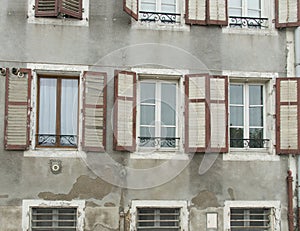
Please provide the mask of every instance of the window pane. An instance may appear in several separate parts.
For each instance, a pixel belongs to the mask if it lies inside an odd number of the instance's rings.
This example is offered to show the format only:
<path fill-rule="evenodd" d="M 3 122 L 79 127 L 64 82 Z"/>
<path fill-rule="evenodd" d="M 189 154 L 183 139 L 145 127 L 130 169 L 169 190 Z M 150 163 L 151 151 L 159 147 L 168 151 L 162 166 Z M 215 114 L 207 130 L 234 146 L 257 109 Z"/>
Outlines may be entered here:
<path fill-rule="evenodd" d="M 155 124 L 155 106 L 149 105 L 141 105 L 140 108 L 140 124 L 143 125 L 151 125 Z"/>
<path fill-rule="evenodd" d="M 263 86 L 257 85 L 250 85 L 249 88 L 249 101 L 250 105 L 263 105 Z"/>
<path fill-rule="evenodd" d="M 154 147 L 155 145 L 155 127 L 150 127 L 150 126 L 148 127 L 140 127 L 140 133 L 139 146 L 144 147 Z"/>
<path fill-rule="evenodd" d="M 176 128 L 174 127 L 162 127 L 161 130 L 161 147 L 170 147 L 175 148 L 177 140 L 175 139 L 176 135 Z"/>
<path fill-rule="evenodd" d="M 176 125 L 176 84 L 168 84 L 164 83 L 162 84 L 161 85 L 161 124 L 164 125 Z"/>
<path fill-rule="evenodd" d="M 261 8 L 260 0 L 248 0 L 248 9 L 255 10 L 260 10 Z"/>
<path fill-rule="evenodd" d="M 173 13 L 177 12 L 176 11 L 176 0 L 162 0 L 162 4 L 161 9 L 162 12 Z"/>
<path fill-rule="evenodd" d="M 141 1 L 141 3 L 140 10 L 143 11 L 147 11 L 156 12 L 156 1 L 154 0 L 145 0 Z"/>
<path fill-rule="evenodd" d="M 243 91 L 243 85 L 230 85 L 230 104 L 238 104 L 243 105 L 244 98 Z"/>
<path fill-rule="evenodd" d="M 249 120 L 250 126 L 263 126 L 263 108 L 261 107 L 250 107 L 249 110 L 249 116 L 250 122 Z"/>
<path fill-rule="evenodd" d="M 61 145 L 65 145 L 70 146 L 76 145 L 77 141 L 76 139 L 77 135 L 78 113 L 78 80 L 76 79 L 62 79 L 61 94 L 61 130 Z"/>
<path fill-rule="evenodd" d="M 242 7 L 242 0 L 229 0 L 229 7 Z"/>
<path fill-rule="evenodd" d="M 243 128 L 230 128 L 230 147 L 240 147 L 240 148 L 244 147 L 244 142 L 243 140 L 244 136 L 244 132 Z"/>
<path fill-rule="evenodd" d="M 243 126 L 244 124 L 244 107 L 242 106 L 230 106 L 230 126 Z"/>
<path fill-rule="evenodd" d="M 39 132 L 38 130 L 39 138 L 38 142 L 40 146 L 41 145 L 48 146 L 55 145 L 56 139 L 55 134 L 56 136 L 56 92 L 57 80 L 52 78 L 40 78 L 40 82 L 39 103 Z"/>
<path fill-rule="evenodd" d="M 140 87 L 140 102 L 142 103 L 146 103 L 155 104 L 155 84 L 153 83 L 149 83 L 141 82 Z"/>
<path fill-rule="evenodd" d="M 264 146 L 263 142 L 262 138 L 263 140 L 263 128 L 250 128 L 249 131 L 250 134 L 249 135 L 250 140 L 249 145 L 250 148 L 262 148 Z"/>

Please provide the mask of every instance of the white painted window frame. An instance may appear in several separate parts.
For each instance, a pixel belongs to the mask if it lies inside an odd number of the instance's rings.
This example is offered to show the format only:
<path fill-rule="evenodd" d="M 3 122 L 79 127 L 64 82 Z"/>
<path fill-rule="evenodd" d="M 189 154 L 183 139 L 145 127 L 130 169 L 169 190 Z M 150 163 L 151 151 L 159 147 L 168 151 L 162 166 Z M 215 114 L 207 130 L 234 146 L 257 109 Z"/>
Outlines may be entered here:
<path fill-rule="evenodd" d="M 22 230 L 25 231 L 30 231 L 31 229 L 31 208 L 34 207 L 51 208 L 55 207 L 64 208 L 73 207 L 77 208 L 77 228 L 76 230 L 80 231 L 84 231 L 84 226 L 85 210 L 84 212 L 85 206 L 85 201 L 83 200 L 62 201 L 58 200 L 56 201 L 40 200 L 23 200 L 22 205 Z"/>
<path fill-rule="evenodd" d="M 243 87 L 243 97 L 244 95 L 243 104 L 243 109 L 244 117 L 243 126 L 239 126 L 244 129 L 244 135 L 243 139 L 249 139 L 250 125 L 250 116 L 249 103 L 250 99 L 249 94 L 250 96 L 249 89 L 250 85 L 253 86 L 262 86 L 263 100 L 263 126 L 261 127 L 256 127 L 258 128 L 262 128 L 263 130 L 263 140 L 266 136 L 266 108 L 265 110 L 266 102 L 266 87 L 264 82 L 258 82 L 260 81 L 248 83 L 250 82 L 247 82 L 242 81 L 240 82 L 230 82 L 229 85 L 242 85 Z M 232 105 L 229 101 L 229 107 Z M 231 128 L 230 124 L 229 126 L 229 130 Z M 236 147 L 229 147 L 233 149 Z M 230 107 L 229 109 L 229 115 L 230 113 Z M 229 134 L 229 139 L 230 137 L 230 132 Z M 230 96 L 230 92 L 229 90 L 229 94 Z M 253 149 L 251 148 L 249 147 L 249 149 Z"/>
<path fill-rule="evenodd" d="M 187 231 L 188 229 L 188 223 L 189 225 L 188 218 L 189 216 L 187 206 L 188 206 L 187 201 L 179 200 L 133 200 L 131 204 L 131 206 L 130 211 L 129 209 L 131 219 L 130 222 L 130 231 L 136 231 L 137 229 L 136 225 L 137 221 L 137 209 L 140 208 L 146 207 L 151 208 L 180 208 L 180 222 L 181 220 L 180 226 L 180 230 L 183 231 Z"/>
<path fill-rule="evenodd" d="M 229 231 L 231 230 L 230 223 L 230 209 L 233 208 L 269 208 L 271 209 L 271 213 L 272 215 L 270 219 L 272 229 L 269 231 L 280 231 L 280 227 L 281 213 L 280 201 L 225 201 L 223 216 L 224 218 L 223 223 L 224 221 L 224 231 Z"/>
<path fill-rule="evenodd" d="M 248 2 L 250 1 L 254 1 L 252 0 L 242 0 L 242 5 L 241 7 L 242 11 L 242 15 L 239 15 L 243 17 L 248 17 Z M 264 17 L 265 9 L 265 8 L 268 3 L 267 4 L 265 0 L 260 0 L 261 5 L 259 10 L 260 12 L 260 17 Z M 230 8 L 229 6 L 229 2 L 228 3 L 228 7 Z M 229 1 L 231 1 L 229 0 L 228 0 Z"/>
<path fill-rule="evenodd" d="M 28 0 L 28 9 L 27 13 L 28 19 L 28 23 L 37 24 L 42 24 L 57 25 L 76 26 L 89 26 L 89 1 L 91 0 L 82 0 L 82 6 L 83 10 L 82 15 L 82 20 L 70 18 L 60 19 L 62 18 L 40 17 L 35 17 L 35 10 L 34 8 L 35 4 L 35 0 Z"/>
<path fill-rule="evenodd" d="M 82 139 L 82 123 L 83 117 L 82 112 L 83 84 L 82 80 L 84 71 L 88 71 L 88 66 L 66 65 L 50 64 L 46 64 L 28 63 L 26 67 L 32 70 L 32 74 L 31 99 L 31 105 L 32 109 L 30 121 L 30 138 L 31 142 L 30 149 L 24 152 L 24 156 L 33 157 L 56 157 L 85 158 L 86 154 L 82 151 L 81 147 Z M 37 96 L 38 88 L 37 90 L 38 75 L 39 73 L 56 74 L 62 73 L 69 74 L 74 74 L 78 75 L 79 81 L 79 86 L 78 119 L 78 138 L 77 140 L 78 144 L 77 148 L 49 148 L 43 147 L 37 148 L 35 136 L 37 129 L 37 111 L 38 105 L 36 104 L 37 100 Z"/>

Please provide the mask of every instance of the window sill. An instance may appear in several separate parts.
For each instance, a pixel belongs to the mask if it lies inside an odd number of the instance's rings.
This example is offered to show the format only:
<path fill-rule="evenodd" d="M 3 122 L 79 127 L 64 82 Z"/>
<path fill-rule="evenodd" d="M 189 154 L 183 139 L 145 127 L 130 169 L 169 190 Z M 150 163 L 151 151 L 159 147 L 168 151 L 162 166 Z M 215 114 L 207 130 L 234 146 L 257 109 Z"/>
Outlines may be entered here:
<path fill-rule="evenodd" d="M 82 151 L 80 151 L 73 149 L 60 149 L 38 148 L 34 150 L 32 150 L 24 151 L 24 157 L 39 157 L 58 158 L 86 158 L 86 153 Z"/>
<path fill-rule="evenodd" d="M 280 157 L 278 155 L 270 154 L 270 153 L 267 148 L 257 149 L 233 149 L 231 148 L 229 153 L 223 155 L 223 160 L 226 161 L 280 161 Z"/>
<path fill-rule="evenodd" d="M 235 28 L 226 27 L 222 28 L 222 33 L 227 34 L 251 35 L 258 35 L 267 36 L 265 35 L 272 36 L 278 36 L 278 31 L 272 28 L 261 29 L 257 29 L 241 28 Z"/>
<path fill-rule="evenodd" d="M 35 24 L 46 24 L 50 25 L 69 26 L 89 26 L 89 23 L 88 18 L 80 20 L 78 19 L 69 19 L 51 18 L 43 18 L 29 17 L 28 19 L 28 23 Z"/>
<path fill-rule="evenodd" d="M 138 151 L 130 154 L 130 158 L 133 159 L 158 159 L 167 160 L 171 159 L 176 160 L 189 160 L 191 159 L 191 155 L 181 152 L 177 151 L 178 152 L 172 151 L 174 152 L 166 151 L 161 151 L 149 152 L 140 150 Z"/>
<path fill-rule="evenodd" d="M 153 30 L 157 30 L 176 31 L 184 31 L 189 32 L 191 27 L 183 23 L 177 24 L 167 24 L 156 22 L 146 22 L 136 21 L 132 19 L 132 29 L 139 29 L 146 30 L 144 29 Z"/>

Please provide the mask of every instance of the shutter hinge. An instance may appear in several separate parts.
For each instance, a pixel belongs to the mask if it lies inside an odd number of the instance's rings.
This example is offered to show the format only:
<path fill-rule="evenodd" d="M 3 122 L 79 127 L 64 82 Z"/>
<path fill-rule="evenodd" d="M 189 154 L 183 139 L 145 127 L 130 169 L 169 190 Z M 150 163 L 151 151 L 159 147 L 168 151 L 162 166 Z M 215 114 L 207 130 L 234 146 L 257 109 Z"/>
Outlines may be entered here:
<path fill-rule="evenodd" d="M 82 13 L 84 13 L 84 8 L 82 8 Z"/>
<path fill-rule="evenodd" d="M 183 85 L 185 85 L 185 81 L 183 81 Z"/>
<path fill-rule="evenodd" d="M 35 5 L 33 5 L 32 8 L 32 10 L 35 10 Z"/>

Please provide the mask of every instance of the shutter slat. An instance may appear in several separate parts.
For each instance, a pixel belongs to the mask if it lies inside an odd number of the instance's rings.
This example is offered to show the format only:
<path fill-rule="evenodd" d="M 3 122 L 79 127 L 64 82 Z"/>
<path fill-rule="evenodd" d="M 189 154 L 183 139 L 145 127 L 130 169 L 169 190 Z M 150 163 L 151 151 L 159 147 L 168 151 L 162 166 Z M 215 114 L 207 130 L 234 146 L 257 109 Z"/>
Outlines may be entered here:
<path fill-rule="evenodd" d="M 114 118 L 114 149 L 121 151 L 135 151 L 136 145 L 136 83 L 136 74 L 133 72 L 121 71 L 117 71 L 115 77 L 115 95 Z"/>
<path fill-rule="evenodd" d="M 206 14 L 207 0 L 186 0 L 186 21 L 185 19 L 186 24 L 207 25 L 206 24 Z"/>
<path fill-rule="evenodd" d="M 83 135 L 82 142 L 83 150 L 88 151 L 97 151 L 101 152 L 105 151 L 105 147 L 106 141 L 105 137 L 106 135 L 106 97 L 107 93 L 106 86 L 106 80 L 107 76 L 106 73 L 96 72 L 91 72 L 89 71 L 84 73 L 84 83 L 83 116 Z"/>
<path fill-rule="evenodd" d="M 132 17 L 136 20 L 138 20 L 138 0 L 123 0 L 123 10 Z"/>
<path fill-rule="evenodd" d="M 51 16 L 57 16 L 58 14 L 58 0 L 35 0 L 35 16 L 46 16 L 44 17 Z"/>
<path fill-rule="evenodd" d="M 11 75 L 7 69 L 6 82 L 6 90 L 5 123 L 5 150 L 23 150 L 27 149 L 29 145 L 30 111 L 31 104 L 30 100 L 31 96 L 31 70 L 27 69 L 20 69 L 21 72 L 24 73 L 24 77 L 20 78 L 12 74 Z"/>
<path fill-rule="evenodd" d="M 276 10 L 275 17 L 275 22 L 276 28 L 292 27 L 296 27 L 300 25 L 300 4 L 298 0 L 275 0 L 275 12 Z"/>
<path fill-rule="evenodd" d="M 61 0 L 60 5 L 60 12 L 73 17 L 80 19 L 82 19 L 82 0 Z"/>
<path fill-rule="evenodd" d="M 208 0 L 207 3 L 207 24 L 212 25 L 227 25 L 228 23 L 227 0 Z"/>
<path fill-rule="evenodd" d="M 300 111 L 299 103 L 300 99 L 299 88 L 300 79 L 294 78 L 278 78 L 276 81 L 277 94 L 276 95 L 276 148 L 277 154 L 299 154 L 300 149 L 299 134 L 300 130 L 299 121 L 299 109 Z"/>

